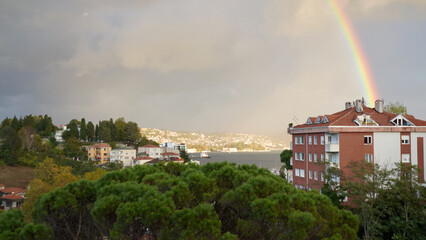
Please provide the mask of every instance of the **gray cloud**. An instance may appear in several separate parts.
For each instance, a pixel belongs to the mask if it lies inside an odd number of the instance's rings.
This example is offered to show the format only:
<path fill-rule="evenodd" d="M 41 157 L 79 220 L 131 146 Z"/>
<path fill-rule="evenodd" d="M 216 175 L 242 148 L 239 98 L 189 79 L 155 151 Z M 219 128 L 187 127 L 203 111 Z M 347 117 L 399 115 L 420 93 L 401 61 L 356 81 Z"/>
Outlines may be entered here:
<path fill-rule="evenodd" d="M 9 1 L 0 3 L 0 117 L 32 113 L 53 115 L 58 124 L 77 118 L 85 117 L 92 121 L 112 117 L 122 117 L 136 121 L 143 127 L 154 127 L 178 130 L 237 131 L 279 135 L 284 135 L 287 124 L 296 116 L 303 122 L 307 116 L 340 111 L 345 101 L 361 97 L 364 93 L 348 48 L 329 5 L 318 0 L 284 1 L 195 1 L 152 0 L 148 1 L 72 1 L 65 2 L 47 1 Z M 421 42 L 425 39 L 425 1 L 406 1 L 377 0 L 373 1 L 341 1 L 352 20 L 368 56 L 382 96 L 386 99 L 406 102 L 418 117 L 426 118 L 420 103 L 414 101 L 414 96 L 426 87 L 419 69 L 425 69 L 425 51 Z M 403 79 L 407 83 L 401 87 L 392 87 Z M 391 68 L 399 74 L 386 74 Z M 417 55 L 410 50 L 417 47 Z"/>

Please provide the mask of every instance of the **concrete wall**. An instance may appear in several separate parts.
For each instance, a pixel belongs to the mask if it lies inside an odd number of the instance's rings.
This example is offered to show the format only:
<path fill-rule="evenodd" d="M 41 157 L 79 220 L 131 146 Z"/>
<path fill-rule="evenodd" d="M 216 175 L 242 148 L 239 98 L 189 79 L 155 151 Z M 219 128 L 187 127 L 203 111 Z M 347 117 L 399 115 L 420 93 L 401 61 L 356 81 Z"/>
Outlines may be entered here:
<path fill-rule="evenodd" d="M 401 160 L 401 137 L 399 132 L 391 133 L 393 132 L 376 132 L 373 137 L 374 149 L 374 163 L 378 164 L 382 167 L 391 168 L 395 167 L 395 163 L 399 163 Z"/>

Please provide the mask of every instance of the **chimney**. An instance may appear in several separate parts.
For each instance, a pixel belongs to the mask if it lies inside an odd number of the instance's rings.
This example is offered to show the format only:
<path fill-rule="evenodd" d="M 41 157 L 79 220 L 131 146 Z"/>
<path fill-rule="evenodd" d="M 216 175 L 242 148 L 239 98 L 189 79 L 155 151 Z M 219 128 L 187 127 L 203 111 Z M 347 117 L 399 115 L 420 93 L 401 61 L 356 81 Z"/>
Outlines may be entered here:
<path fill-rule="evenodd" d="M 351 102 L 346 102 L 345 105 L 345 110 L 351 108 L 352 108 L 352 106 Z"/>
<path fill-rule="evenodd" d="M 375 110 L 379 113 L 383 113 L 384 109 L 384 104 L 383 100 L 376 100 L 375 103 Z"/>
<path fill-rule="evenodd" d="M 358 99 L 355 101 L 355 106 L 357 114 L 358 113 L 363 112 L 363 104 L 362 100 Z"/>

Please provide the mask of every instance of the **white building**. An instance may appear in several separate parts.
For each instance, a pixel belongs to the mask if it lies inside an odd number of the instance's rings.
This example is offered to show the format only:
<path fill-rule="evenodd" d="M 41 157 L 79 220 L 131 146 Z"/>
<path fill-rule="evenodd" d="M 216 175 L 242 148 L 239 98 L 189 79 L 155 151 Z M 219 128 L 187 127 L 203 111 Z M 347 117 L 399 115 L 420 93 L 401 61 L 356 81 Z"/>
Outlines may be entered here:
<path fill-rule="evenodd" d="M 132 166 L 132 162 L 136 157 L 136 149 L 126 148 L 117 148 L 119 149 L 115 149 L 111 150 L 110 155 L 110 161 L 113 162 L 122 162 L 124 168 L 125 167 Z"/>
<path fill-rule="evenodd" d="M 64 142 L 64 139 L 62 137 L 63 133 L 67 130 L 67 127 L 65 126 L 61 126 L 60 129 L 55 132 L 55 136 L 56 142 L 60 142 L 58 143 Z"/>
<path fill-rule="evenodd" d="M 146 145 L 138 148 L 138 153 L 146 153 L 147 156 L 153 158 L 160 158 L 162 153 L 164 152 L 162 148 L 158 146 L 152 145 Z"/>

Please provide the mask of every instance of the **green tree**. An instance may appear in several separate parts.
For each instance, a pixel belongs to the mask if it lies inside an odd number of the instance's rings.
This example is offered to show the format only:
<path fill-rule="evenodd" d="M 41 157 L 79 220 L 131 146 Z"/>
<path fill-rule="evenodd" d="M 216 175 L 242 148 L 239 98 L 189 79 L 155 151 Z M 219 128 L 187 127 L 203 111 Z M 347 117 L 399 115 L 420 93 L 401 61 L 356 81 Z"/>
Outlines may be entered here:
<path fill-rule="evenodd" d="M 84 141 L 88 140 L 87 139 L 87 129 L 86 122 L 84 118 L 82 118 L 80 124 L 80 134 L 79 139 L 83 140 Z"/>
<path fill-rule="evenodd" d="M 34 115 L 33 117 L 30 113 L 30 115 L 26 115 L 23 120 L 23 126 L 28 126 L 34 129 L 36 124 L 35 125 L 35 120 Z"/>
<path fill-rule="evenodd" d="M 123 117 L 116 119 L 115 124 L 116 130 L 117 128 L 118 136 L 118 140 L 121 141 L 125 141 L 126 139 L 126 122 Z"/>
<path fill-rule="evenodd" d="M 10 119 L 7 117 L 1 122 L 0 126 L 1 124 L 1 127 L 10 127 L 11 125 L 12 119 Z"/>
<path fill-rule="evenodd" d="M 11 127 L 17 132 L 19 131 L 22 126 L 22 125 L 19 120 L 18 120 L 16 116 L 15 115 L 11 122 Z"/>
<path fill-rule="evenodd" d="M 68 130 L 70 134 L 70 137 L 74 137 L 78 139 L 80 137 L 78 127 L 79 122 L 75 119 L 73 119 L 73 121 L 72 119 L 68 125 Z"/>
<path fill-rule="evenodd" d="M 44 239 L 46 240 L 53 239 L 52 231 L 45 225 L 29 223 L 30 224 L 25 224 L 24 220 L 24 216 L 21 210 L 13 209 L 6 212 L 0 213 L 0 239 L 8 239 L 13 240 L 11 239 L 33 240 Z"/>
<path fill-rule="evenodd" d="M 99 125 L 99 140 L 104 142 L 108 142 L 111 141 L 111 130 L 109 126 L 109 121 L 101 121 Z"/>
<path fill-rule="evenodd" d="M 84 154 L 84 153 L 81 148 L 82 144 L 81 143 L 78 139 L 73 136 L 72 136 L 65 141 L 64 148 L 64 152 L 67 156 L 75 158 L 81 158 Z"/>
<path fill-rule="evenodd" d="M 93 123 L 90 120 L 87 125 L 87 135 L 88 141 L 93 142 L 95 139 L 95 131 Z"/>
<path fill-rule="evenodd" d="M 51 227 L 55 238 L 76 239 L 96 239 L 104 237 L 115 239 L 140 239 L 144 238 L 161 239 L 320 239 L 326 238 L 341 239 L 355 239 L 359 220 L 348 211 L 336 209 L 327 197 L 315 191 L 308 192 L 297 190 L 281 178 L 273 175 L 267 170 L 247 165 L 237 166 L 227 163 L 217 163 L 200 166 L 193 164 L 184 165 L 171 162 L 166 165 L 162 164 L 135 167 L 107 173 L 95 182 L 80 181 L 41 196 L 37 201 L 32 215 L 36 224 L 45 224 Z"/>
<path fill-rule="evenodd" d="M 44 136 L 49 137 L 51 136 L 53 131 L 54 127 L 53 128 L 52 118 L 47 116 L 46 114 L 45 117 L 45 123 Z"/>
<path fill-rule="evenodd" d="M 184 158 L 184 163 L 186 163 L 190 161 L 190 160 L 189 156 L 184 148 L 182 148 L 178 147 L 180 154 L 180 156 L 183 160 Z"/>
<path fill-rule="evenodd" d="M 126 140 L 133 143 L 136 142 L 137 139 L 141 137 L 140 130 L 137 123 L 129 121 L 126 125 Z"/>
<path fill-rule="evenodd" d="M 20 138 L 17 133 L 13 128 L 9 127 L 4 127 L 0 129 L 0 137 L 1 141 L 0 150 L 0 158 L 8 165 L 15 165 L 18 163 L 18 159 L 20 155 L 22 147 L 22 143 Z"/>
<path fill-rule="evenodd" d="M 397 101 L 397 102 L 394 103 L 390 102 L 384 106 L 384 111 L 386 112 L 390 112 L 390 113 L 406 115 L 408 114 L 407 111 L 407 107 L 403 104 Z"/>
<path fill-rule="evenodd" d="M 285 164 L 286 169 L 292 169 L 292 167 L 290 163 L 290 161 L 292 157 L 292 150 L 286 149 L 280 154 L 280 158 L 281 162 Z"/>
<path fill-rule="evenodd" d="M 111 140 L 114 141 L 118 141 L 119 139 L 118 129 L 116 127 L 112 118 L 110 118 L 109 126 L 111 135 Z"/>

